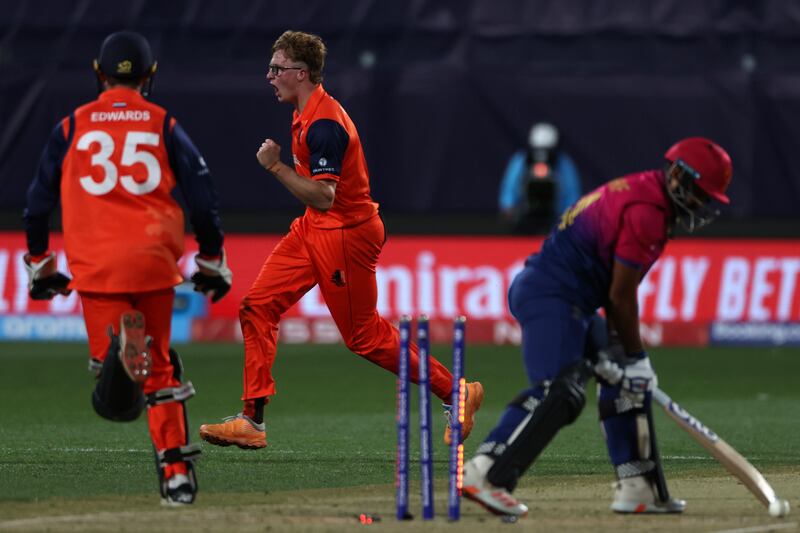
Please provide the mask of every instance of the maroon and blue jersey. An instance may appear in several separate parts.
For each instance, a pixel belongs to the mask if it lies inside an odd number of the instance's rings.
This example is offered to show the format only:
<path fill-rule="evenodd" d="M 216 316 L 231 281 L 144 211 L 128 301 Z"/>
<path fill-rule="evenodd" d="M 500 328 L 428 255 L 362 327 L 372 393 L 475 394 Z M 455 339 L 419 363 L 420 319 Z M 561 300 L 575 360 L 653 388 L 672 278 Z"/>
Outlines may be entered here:
<path fill-rule="evenodd" d="M 634 268 L 641 269 L 643 274 L 648 271 L 662 253 L 667 240 L 672 217 L 671 206 L 666 190 L 664 173 L 658 169 L 628 175 L 611 181 L 580 198 L 576 203 L 564 212 L 557 226 L 545 241 L 540 252 L 530 257 L 526 265 L 536 271 L 539 297 L 557 297 L 566 298 L 587 312 L 592 312 L 606 304 L 611 281 L 612 266 L 615 260 Z"/>

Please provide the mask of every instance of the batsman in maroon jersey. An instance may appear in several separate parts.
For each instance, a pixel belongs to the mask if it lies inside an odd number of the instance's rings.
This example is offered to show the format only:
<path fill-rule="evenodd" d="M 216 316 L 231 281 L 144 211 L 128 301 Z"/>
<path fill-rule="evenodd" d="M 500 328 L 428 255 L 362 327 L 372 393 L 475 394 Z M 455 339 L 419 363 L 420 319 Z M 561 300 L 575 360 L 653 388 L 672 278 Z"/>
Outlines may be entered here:
<path fill-rule="evenodd" d="M 585 195 L 566 211 L 537 254 L 531 255 L 509 289 L 509 308 L 521 325 L 523 354 L 529 385 L 507 407 L 497 425 L 479 447 L 476 456 L 465 464 L 463 494 L 496 514 L 525 515 L 528 508 L 511 495 L 520 477 L 563 426 L 573 422 L 584 408 L 586 380 L 596 375 L 599 385 L 598 409 L 610 457 L 618 481 L 611 509 L 621 513 L 674 513 L 683 511 L 686 502 L 668 497 L 657 454 L 650 407 L 656 377 L 639 336 L 637 285 L 663 251 L 676 223 L 681 223 L 689 232 L 711 221 L 716 213 L 710 202 L 729 203 L 725 192 L 733 175 L 730 157 L 721 147 L 706 138 L 695 137 L 679 141 L 666 152 L 666 170 L 650 170 L 620 177 Z M 608 324 L 598 313 L 603 307 Z"/>

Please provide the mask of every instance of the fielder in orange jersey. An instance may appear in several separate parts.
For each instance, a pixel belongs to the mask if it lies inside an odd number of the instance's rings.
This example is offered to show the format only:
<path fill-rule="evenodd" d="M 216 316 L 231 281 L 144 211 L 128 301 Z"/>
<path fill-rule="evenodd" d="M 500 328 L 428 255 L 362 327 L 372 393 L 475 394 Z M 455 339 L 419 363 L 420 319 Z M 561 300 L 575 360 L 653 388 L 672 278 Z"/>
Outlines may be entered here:
<path fill-rule="evenodd" d="M 216 193 L 206 164 L 184 130 L 166 110 L 146 100 L 156 68 L 148 42 L 139 34 L 123 30 L 106 37 L 95 65 L 100 95 L 96 100 L 79 107 L 57 125 L 51 135 L 28 193 L 24 215 L 29 253 L 24 257 L 30 280 L 30 297 L 45 300 L 77 289 L 81 298 L 89 342 L 90 366 L 98 379 L 91 400 L 99 416 L 115 421 L 135 420 L 146 406 L 163 504 L 176 506 L 193 503 L 198 488 L 193 462 L 200 452 L 198 444 L 190 445 L 185 401 L 195 394 L 191 382 L 183 382 L 180 358 L 169 346 L 174 286 L 183 281 L 176 262 L 184 252 L 184 215 L 171 193 L 178 185 L 187 204 L 201 253 L 195 258 L 199 268 L 192 278 L 196 288 L 216 301 L 229 291 L 232 275 L 225 262 Z M 49 251 L 49 219 L 60 198 L 65 247 L 72 279 L 56 271 L 55 253 Z"/>
<path fill-rule="evenodd" d="M 239 308 L 245 347 L 243 411 L 219 424 L 203 424 L 200 429 L 201 438 L 213 444 L 251 449 L 266 447 L 266 433 L 263 418 L 264 407 L 276 391 L 271 369 L 275 359 L 278 327 L 281 315 L 317 284 L 348 349 L 391 372 L 398 372 L 399 334 L 397 329 L 377 313 L 376 265 L 386 238 L 384 224 L 370 195 L 369 176 L 360 138 L 354 124 L 341 105 L 326 92 L 321 83 L 326 48 L 319 36 L 287 30 L 274 42 L 267 78 L 278 100 L 293 105 L 292 136 L 293 168 L 280 161 L 281 146 L 267 138 L 257 152 L 257 160 L 298 199 L 307 206 L 305 214 L 293 221 L 289 232 L 272 251 Z M 432 358 L 430 368 L 431 389 L 444 401 L 447 415 L 453 375 L 440 363 Z M 472 429 L 474 416 L 484 398 L 481 383 L 467 383 L 467 403 L 463 433 L 465 438 Z M 416 380 L 419 362 L 417 346 L 411 345 L 410 374 Z M 449 443 L 449 424 L 444 441 Z"/>

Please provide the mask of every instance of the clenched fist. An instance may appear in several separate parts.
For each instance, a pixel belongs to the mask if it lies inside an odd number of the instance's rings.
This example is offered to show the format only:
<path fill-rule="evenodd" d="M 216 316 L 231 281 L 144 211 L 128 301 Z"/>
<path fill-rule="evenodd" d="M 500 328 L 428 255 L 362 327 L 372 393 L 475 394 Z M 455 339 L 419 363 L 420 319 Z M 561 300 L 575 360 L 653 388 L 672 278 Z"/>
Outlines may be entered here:
<path fill-rule="evenodd" d="M 275 165 L 280 162 L 280 154 L 281 146 L 271 139 L 267 138 L 261 145 L 256 155 L 261 166 L 268 170 L 272 171 Z"/>

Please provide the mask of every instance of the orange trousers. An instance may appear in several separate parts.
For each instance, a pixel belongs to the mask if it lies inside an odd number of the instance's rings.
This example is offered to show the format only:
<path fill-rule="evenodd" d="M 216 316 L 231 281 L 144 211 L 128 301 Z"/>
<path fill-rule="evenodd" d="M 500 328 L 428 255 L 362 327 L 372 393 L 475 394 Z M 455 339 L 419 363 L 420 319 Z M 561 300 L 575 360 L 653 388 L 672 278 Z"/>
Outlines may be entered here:
<path fill-rule="evenodd" d="M 142 312 L 145 317 L 145 332 L 153 338 L 150 350 L 152 361 L 151 374 L 143 385 L 144 393 L 148 394 L 167 387 L 176 387 L 181 384 L 173 375 L 174 369 L 169 357 L 169 346 L 174 290 L 169 289 L 140 293 L 80 293 L 88 336 L 90 356 L 101 361 L 105 360 L 109 346 L 108 325 L 112 326 L 115 336 L 120 334 L 120 316 L 123 311 L 134 309 Z M 184 413 L 184 405 L 180 402 L 170 402 L 153 406 L 147 409 L 148 423 L 152 442 L 158 451 L 183 446 L 187 443 Z"/>
<path fill-rule="evenodd" d="M 288 233 L 274 248 L 242 302 L 239 314 L 245 348 L 245 363 L 243 377 L 243 401 L 275 395 L 276 389 L 271 370 L 276 355 L 278 327 L 281 315 L 317 284 L 346 345 L 356 354 L 395 374 L 398 370 L 399 354 L 399 332 L 391 323 L 379 315 L 376 308 L 377 300 L 376 266 L 385 238 L 385 229 L 381 218 L 377 215 L 356 226 L 332 229 L 312 228 L 304 216 L 294 220 Z M 430 368 L 431 391 L 446 403 L 450 403 L 452 375 L 437 359 L 431 357 Z M 417 383 L 419 359 L 417 346 L 412 344 L 410 348 L 409 375 Z"/>

